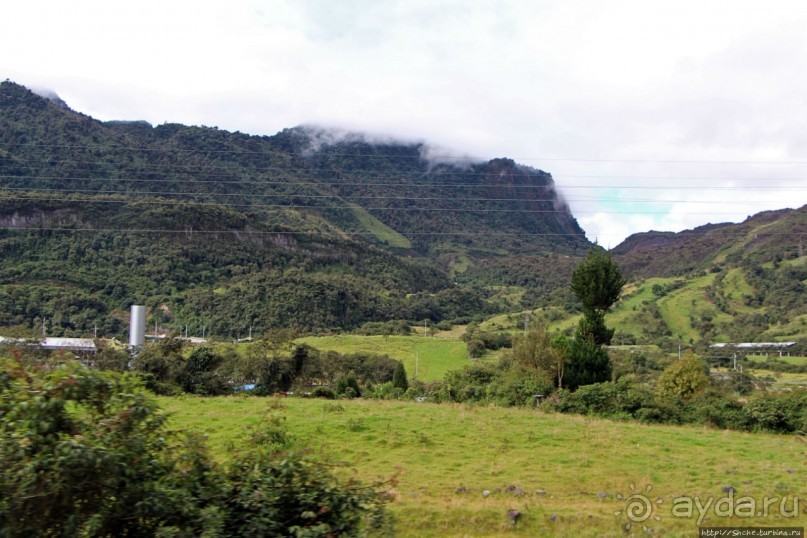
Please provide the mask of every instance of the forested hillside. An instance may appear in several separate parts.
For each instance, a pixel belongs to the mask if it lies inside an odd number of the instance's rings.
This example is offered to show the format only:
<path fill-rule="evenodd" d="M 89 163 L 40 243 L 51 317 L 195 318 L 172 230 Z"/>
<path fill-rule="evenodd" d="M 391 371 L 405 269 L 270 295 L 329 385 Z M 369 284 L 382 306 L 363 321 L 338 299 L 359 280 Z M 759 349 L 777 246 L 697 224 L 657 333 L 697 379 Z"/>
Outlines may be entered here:
<path fill-rule="evenodd" d="M 253 136 L 204 127 L 138 122 L 101 122 L 73 111 L 62 101 L 43 98 L 8 80 L 0 85 L 0 327 L 5 334 L 40 335 L 43 321 L 50 335 L 126 335 L 129 304 L 147 304 L 150 325 L 229 338 L 288 326 L 306 331 L 341 331 L 390 320 L 467 322 L 495 315 L 542 308 L 545 321 L 567 330 L 578 310 L 568 286 L 571 272 L 591 245 L 556 192 L 551 175 L 502 158 L 476 164 L 448 157 L 435 161 L 423 143 L 370 142 L 364 136 L 297 127 L 269 136 Z M 807 237 L 807 208 L 760 213 L 739 224 L 712 224 L 681 233 L 651 232 L 630 237 L 612 252 L 630 282 L 611 317 L 622 341 L 651 342 L 788 339 L 806 336 L 804 241 Z"/>
<path fill-rule="evenodd" d="M 799 340 L 807 338 L 807 260 L 804 249 L 807 238 L 807 205 L 798 209 L 766 212 L 750 217 L 742 223 L 711 225 L 675 234 L 651 232 L 632 236 L 612 251 L 622 268 L 635 283 L 626 290 L 621 309 L 615 313 L 619 327 L 628 340 L 648 341 L 666 339 L 688 343 L 700 341 L 766 341 Z"/>
<path fill-rule="evenodd" d="M 505 305 L 489 301 L 495 292 L 489 287 L 502 281 L 494 267 L 509 256 L 583 255 L 591 245 L 557 194 L 550 175 L 503 158 L 476 164 L 431 163 L 422 144 L 370 143 L 355 135 L 328 139 L 328 133 L 307 128 L 288 129 L 269 138 L 169 123 L 154 127 L 144 122 L 100 122 L 6 80 L 0 86 L 0 325 L 20 333 L 40 329 L 43 317 L 50 334 L 85 335 L 97 326 L 102 335 L 125 334 L 128 305 L 142 302 L 150 307 L 150 322 L 228 337 L 276 327 L 295 327 L 307 330 L 355 328 L 368 321 L 465 319 L 490 314 Z M 557 277 L 533 289 L 543 292 L 557 287 Z"/>

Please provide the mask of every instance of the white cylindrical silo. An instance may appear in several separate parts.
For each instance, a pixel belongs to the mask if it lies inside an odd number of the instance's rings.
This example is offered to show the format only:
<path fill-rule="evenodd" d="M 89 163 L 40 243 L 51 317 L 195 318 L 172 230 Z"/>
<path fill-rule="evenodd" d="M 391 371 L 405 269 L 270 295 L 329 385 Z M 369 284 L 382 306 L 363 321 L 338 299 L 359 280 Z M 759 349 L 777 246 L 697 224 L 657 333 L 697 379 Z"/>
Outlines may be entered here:
<path fill-rule="evenodd" d="M 129 337 L 129 347 L 138 347 L 144 345 L 145 337 L 146 306 L 141 305 L 132 305 L 131 308 Z"/>

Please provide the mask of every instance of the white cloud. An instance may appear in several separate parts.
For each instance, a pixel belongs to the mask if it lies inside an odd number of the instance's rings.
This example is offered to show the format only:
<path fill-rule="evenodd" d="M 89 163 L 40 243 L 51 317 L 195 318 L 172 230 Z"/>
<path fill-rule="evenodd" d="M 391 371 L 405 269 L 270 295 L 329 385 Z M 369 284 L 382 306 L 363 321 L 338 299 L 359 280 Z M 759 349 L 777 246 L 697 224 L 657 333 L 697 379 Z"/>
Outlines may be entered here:
<path fill-rule="evenodd" d="M 207 125 L 265 135 L 298 124 L 318 124 L 421 140 L 481 158 L 506 156 L 552 173 L 590 238 L 614 245 L 626 234 L 653 228 L 676 230 L 712 221 L 740 219 L 759 210 L 807 204 L 807 165 L 746 164 L 750 161 L 807 162 L 807 111 L 802 94 L 807 77 L 806 5 L 797 1 L 752 1 L 684 0 L 659 2 L 574 0 L 562 1 L 377 0 L 335 3 L 323 0 L 241 0 L 232 2 L 147 0 L 126 4 L 87 0 L 36 0 L 8 4 L 0 21 L 0 48 L 13 52 L 0 58 L 0 76 L 31 86 L 52 88 L 75 109 L 103 119 L 144 119 L 156 124 L 168 121 Z M 758 177 L 759 182 L 733 181 L 744 189 L 719 189 L 733 184 L 723 178 Z M 778 191 L 758 190 L 758 186 L 778 187 Z"/>

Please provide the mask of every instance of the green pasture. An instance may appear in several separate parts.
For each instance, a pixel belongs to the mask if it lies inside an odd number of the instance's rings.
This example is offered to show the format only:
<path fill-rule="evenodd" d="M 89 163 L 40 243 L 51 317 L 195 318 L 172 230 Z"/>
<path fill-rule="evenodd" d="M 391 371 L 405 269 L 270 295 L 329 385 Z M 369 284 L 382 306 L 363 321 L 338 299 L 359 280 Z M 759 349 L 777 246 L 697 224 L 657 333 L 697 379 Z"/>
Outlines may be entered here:
<path fill-rule="evenodd" d="M 798 365 L 807 364 L 807 357 L 795 356 L 779 356 L 778 354 L 774 354 L 769 357 L 761 355 L 748 355 L 747 358 L 749 361 L 756 362 L 764 362 L 770 358 L 776 359 L 778 361 L 785 362 L 791 364 Z"/>
<path fill-rule="evenodd" d="M 777 390 L 798 388 L 807 389 L 807 373 L 776 372 L 762 369 L 750 369 L 749 373 L 760 379 L 769 381 L 773 389 Z"/>
<path fill-rule="evenodd" d="M 704 512 L 703 526 L 804 526 L 807 521 L 807 445 L 803 437 L 721 431 L 700 427 L 651 426 L 545 413 L 538 410 L 369 400 L 335 401 L 246 397 L 208 398 L 160 398 L 160 402 L 171 415 L 172 426 L 205 433 L 216 457 L 225 461 L 231 451 L 237 450 L 249 427 L 259 425 L 264 416 L 283 417 L 290 433 L 317 458 L 343 462 L 356 471 L 342 470 L 345 476 L 357 476 L 365 481 L 394 479 L 390 509 L 397 521 L 398 537 L 566 536 L 697 536 L 698 510 L 681 514 L 680 496 L 705 504 L 733 498 L 752 499 L 761 506 L 765 499 L 789 499 L 783 513 L 778 502 L 764 515 L 743 518 L 718 515 L 713 508 Z M 627 502 L 630 495 L 644 495 L 650 501 L 651 517 L 625 532 Z M 522 515 L 513 526 L 506 513 L 514 509 Z M 800 516 L 788 518 L 798 497 Z M 679 498 L 679 512 L 672 513 L 673 498 Z"/>
<path fill-rule="evenodd" d="M 425 337 L 421 336 L 378 336 L 338 335 L 336 336 L 308 337 L 298 339 L 297 343 L 303 343 L 324 351 L 335 351 L 341 353 L 368 353 L 386 355 L 403 362 L 410 380 L 414 378 L 417 369 L 417 379 L 424 381 L 433 381 L 442 379 L 445 373 L 451 370 L 459 369 L 470 363 L 465 342 L 458 339 Z"/>

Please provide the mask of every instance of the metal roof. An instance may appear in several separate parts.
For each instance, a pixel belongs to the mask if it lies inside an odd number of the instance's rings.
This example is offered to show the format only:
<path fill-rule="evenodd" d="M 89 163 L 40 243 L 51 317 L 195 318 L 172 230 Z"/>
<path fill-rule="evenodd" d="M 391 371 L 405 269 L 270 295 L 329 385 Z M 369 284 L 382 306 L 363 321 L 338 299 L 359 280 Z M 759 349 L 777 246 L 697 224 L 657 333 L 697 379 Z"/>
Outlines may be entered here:
<path fill-rule="evenodd" d="M 95 351 L 96 347 L 94 341 L 88 338 L 74 338 L 52 337 L 47 337 L 42 341 L 41 346 L 46 349 L 65 349 L 74 350 Z"/>
<path fill-rule="evenodd" d="M 711 345 L 710 348 L 744 348 L 748 349 L 765 348 L 779 348 L 795 346 L 797 342 L 762 342 L 758 343 L 720 343 Z"/>

